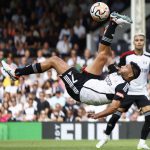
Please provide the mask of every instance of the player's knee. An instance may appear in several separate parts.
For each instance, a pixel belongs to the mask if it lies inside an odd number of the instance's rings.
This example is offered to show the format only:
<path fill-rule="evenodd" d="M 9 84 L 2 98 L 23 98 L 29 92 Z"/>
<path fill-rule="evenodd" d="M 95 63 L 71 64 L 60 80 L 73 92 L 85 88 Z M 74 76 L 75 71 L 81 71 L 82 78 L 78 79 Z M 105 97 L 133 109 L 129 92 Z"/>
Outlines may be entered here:
<path fill-rule="evenodd" d="M 58 56 L 52 56 L 51 58 L 56 61 L 60 59 Z"/>
<path fill-rule="evenodd" d="M 60 59 L 58 56 L 53 56 L 49 58 L 48 61 L 50 63 L 54 66 L 56 63 L 59 63 Z"/>

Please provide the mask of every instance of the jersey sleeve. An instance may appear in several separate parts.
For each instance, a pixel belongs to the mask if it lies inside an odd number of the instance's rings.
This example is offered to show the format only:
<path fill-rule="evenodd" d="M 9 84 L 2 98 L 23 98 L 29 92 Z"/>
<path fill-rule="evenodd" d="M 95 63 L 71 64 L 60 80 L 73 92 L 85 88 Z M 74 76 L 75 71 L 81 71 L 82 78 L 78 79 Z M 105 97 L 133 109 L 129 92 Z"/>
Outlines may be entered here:
<path fill-rule="evenodd" d="M 122 101 L 125 97 L 127 94 L 129 87 L 129 83 L 128 82 L 124 82 L 124 83 L 118 85 L 115 90 L 115 94 L 113 99 L 116 100 Z"/>

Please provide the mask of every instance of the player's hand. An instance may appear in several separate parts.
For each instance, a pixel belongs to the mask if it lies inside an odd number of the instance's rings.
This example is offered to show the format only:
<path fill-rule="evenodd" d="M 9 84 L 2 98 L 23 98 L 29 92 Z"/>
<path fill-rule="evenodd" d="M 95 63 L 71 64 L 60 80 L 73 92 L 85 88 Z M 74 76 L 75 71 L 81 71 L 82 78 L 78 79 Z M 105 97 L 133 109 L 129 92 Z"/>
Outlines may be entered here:
<path fill-rule="evenodd" d="M 89 112 L 87 116 L 89 117 L 87 118 L 91 118 L 94 119 L 95 115 L 95 112 Z"/>

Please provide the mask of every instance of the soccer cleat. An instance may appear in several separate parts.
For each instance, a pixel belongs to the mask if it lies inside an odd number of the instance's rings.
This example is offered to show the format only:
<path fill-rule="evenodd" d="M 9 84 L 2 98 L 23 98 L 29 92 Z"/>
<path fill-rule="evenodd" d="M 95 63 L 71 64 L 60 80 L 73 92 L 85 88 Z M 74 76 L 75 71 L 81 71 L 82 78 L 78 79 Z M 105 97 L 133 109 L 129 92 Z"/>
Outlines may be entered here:
<path fill-rule="evenodd" d="M 119 13 L 114 12 L 113 11 L 110 15 L 111 20 L 118 24 L 118 25 L 125 24 L 131 24 L 132 22 L 132 21 L 128 16 L 124 15 L 120 15 Z"/>
<path fill-rule="evenodd" d="M 15 81 L 19 79 L 19 77 L 15 75 L 15 69 L 14 69 L 8 64 L 3 60 L 1 61 L 2 67 L 1 71 L 2 70 L 3 70 L 2 73 L 5 77 L 6 76 L 6 72 L 10 78 L 14 81 Z M 5 72 L 5 73 L 4 74 L 4 72 Z"/>
<path fill-rule="evenodd" d="M 110 139 L 109 135 L 104 134 L 103 139 L 99 141 L 96 145 L 96 148 L 100 148 L 104 146 L 108 141 Z"/>
<path fill-rule="evenodd" d="M 149 148 L 146 144 L 141 144 L 139 143 L 137 147 L 138 150 L 150 150 L 150 146 Z"/>

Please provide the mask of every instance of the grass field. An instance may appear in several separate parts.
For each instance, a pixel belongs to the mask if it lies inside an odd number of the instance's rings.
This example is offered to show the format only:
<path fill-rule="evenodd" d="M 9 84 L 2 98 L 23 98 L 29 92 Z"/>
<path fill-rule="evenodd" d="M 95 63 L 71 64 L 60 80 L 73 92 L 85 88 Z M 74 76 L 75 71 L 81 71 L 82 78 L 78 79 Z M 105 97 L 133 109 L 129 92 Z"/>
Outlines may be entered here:
<path fill-rule="evenodd" d="M 47 140 L 44 140 L 40 141 L 0 141 L 0 150 L 95 150 L 95 144 L 98 142 L 96 141 L 90 141 L 86 140 L 78 141 L 61 141 Z M 138 142 L 138 140 L 121 140 L 117 141 L 110 141 L 101 149 L 104 150 L 136 150 L 136 146 Z M 150 142 L 150 141 L 147 141 L 147 143 Z"/>

